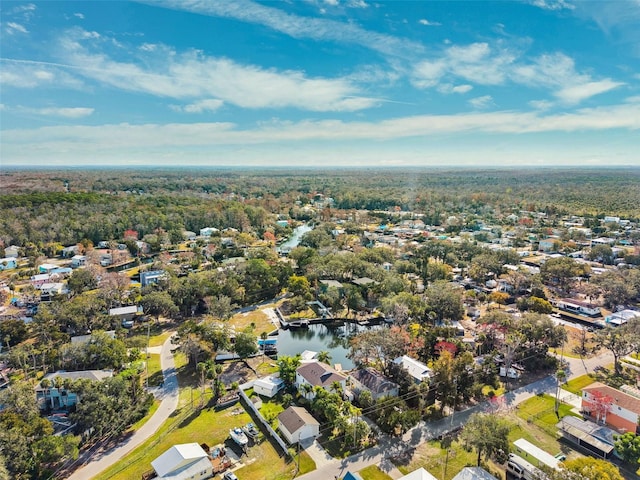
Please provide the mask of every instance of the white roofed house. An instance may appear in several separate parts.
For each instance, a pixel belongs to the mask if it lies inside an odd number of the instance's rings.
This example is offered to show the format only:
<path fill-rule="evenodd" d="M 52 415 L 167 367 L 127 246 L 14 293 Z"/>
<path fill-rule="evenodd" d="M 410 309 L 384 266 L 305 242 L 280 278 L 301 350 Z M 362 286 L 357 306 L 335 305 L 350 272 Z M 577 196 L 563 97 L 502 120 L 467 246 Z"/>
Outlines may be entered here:
<path fill-rule="evenodd" d="M 266 397 L 271 398 L 277 394 L 284 386 L 284 382 L 281 378 L 274 376 L 267 376 L 254 381 L 253 386 L 254 392 L 262 396 Z"/>
<path fill-rule="evenodd" d="M 421 383 L 425 381 L 428 381 L 431 375 L 431 369 L 423 363 L 410 357 L 406 355 L 402 355 L 404 356 L 399 357 L 394 360 L 394 363 L 401 365 L 409 374 L 413 378 L 416 383 Z"/>
<path fill-rule="evenodd" d="M 197 443 L 182 444 L 175 445 L 151 462 L 151 464 L 158 478 L 164 480 L 194 480 L 205 479 L 213 477 L 213 467 L 206 451 Z"/>
<path fill-rule="evenodd" d="M 109 315 L 113 317 L 117 317 L 120 321 L 129 321 L 139 314 L 143 314 L 141 308 L 135 305 L 128 306 L 113 308 L 109 309 Z"/>

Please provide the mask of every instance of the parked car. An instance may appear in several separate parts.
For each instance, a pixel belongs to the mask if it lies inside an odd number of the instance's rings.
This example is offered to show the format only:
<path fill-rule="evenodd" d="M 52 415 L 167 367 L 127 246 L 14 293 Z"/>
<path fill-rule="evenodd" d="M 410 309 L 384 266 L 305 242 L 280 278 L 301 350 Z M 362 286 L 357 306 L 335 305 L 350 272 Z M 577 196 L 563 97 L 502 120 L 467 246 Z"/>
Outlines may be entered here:
<path fill-rule="evenodd" d="M 238 480 L 238 477 L 232 472 L 226 472 L 223 477 L 224 480 Z"/>

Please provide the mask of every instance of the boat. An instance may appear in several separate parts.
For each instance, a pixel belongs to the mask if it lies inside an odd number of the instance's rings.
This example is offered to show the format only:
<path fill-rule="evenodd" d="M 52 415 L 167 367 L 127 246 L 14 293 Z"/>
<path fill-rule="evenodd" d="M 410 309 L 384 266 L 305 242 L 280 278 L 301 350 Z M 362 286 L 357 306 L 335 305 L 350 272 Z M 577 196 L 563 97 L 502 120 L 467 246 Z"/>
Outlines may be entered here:
<path fill-rule="evenodd" d="M 248 444 L 248 439 L 242 428 L 236 427 L 237 428 L 230 429 L 229 432 L 232 440 L 241 447 L 245 448 Z"/>
<path fill-rule="evenodd" d="M 243 428 L 244 433 L 249 437 L 253 439 L 254 439 L 258 436 L 259 432 L 257 428 L 254 423 L 251 422 L 246 425 Z"/>
<path fill-rule="evenodd" d="M 287 323 L 289 329 L 297 329 L 308 328 L 309 326 L 309 321 L 307 320 L 298 320 L 300 321 L 296 321 L 288 322 L 288 325 Z"/>

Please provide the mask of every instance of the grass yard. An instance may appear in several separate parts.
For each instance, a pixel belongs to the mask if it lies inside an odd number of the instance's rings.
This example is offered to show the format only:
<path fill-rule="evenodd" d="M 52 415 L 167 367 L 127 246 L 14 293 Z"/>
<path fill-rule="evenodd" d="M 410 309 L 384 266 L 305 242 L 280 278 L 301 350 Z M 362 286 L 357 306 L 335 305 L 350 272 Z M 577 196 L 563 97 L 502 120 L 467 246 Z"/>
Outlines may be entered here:
<path fill-rule="evenodd" d="M 241 331 L 248 327 L 253 326 L 254 333 L 259 337 L 262 332 L 266 332 L 269 333 L 273 331 L 277 328 L 271 321 L 267 314 L 260 310 L 255 310 L 243 313 L 238 313 L 235 315 L 228 321 L 228 325 L 234 327 L 236 331 Z"/>
<path fill-rule="evenodd" d="M 363 469 L 358 472 L 360 476 L 361 476 L 363 480 L 392 480 L 392 477 L 391 477 L 382 471 L 375 465 L 370 466 Z"/>
<path fill-rule="evenodd" d="M 163 382 L 163 376 L 160 361 L 160 354 L 150 354 L 145 360 L 147 364 L 146 371 L 147 376 L 148 380 L 148 385 L 152 387 L 160 385 L 161 382 Z"/>
<path fill-rule="evenodd" d="M 474 451 L 467 452 L 459 442 L 455 441 L 450 444 L 448 456 L 447 450 L 442 448 L 439 441 L 431 441 L 422 445 L 415 450 L 413 457 L 407 460 L 401 459 L 394 462 L 400 471 L 405 475 L 418 468 L 423 467 L 434 476 L 440 479 L 446 480 L 450 480 L 466 466 L 476 465 L 477 459 L 477 455 Z M 491 462 L 491 467 L 495 472 L 496 468 Z"/>
<path fill-rule="evenodd" d="M 173 445 L 194 442 L 212 445 L 223 443 L 228 437 L 229 429 L 243 425 L 252 420 L 248 413 L 243 410 L 238 415 L 238 404 L 220 411 L 207 408 L 200 411 L 196 410 L 192 411 L 187 407 L 183 408 L 180 413 L 173 417 L 153 436 L 118 463 L 95 477 L 95 480 L 124 480 L 140 478 L 143 473 L 151 469 L 150 462 L 163 453 Z M 249 449 L 247 465 L 238 470 L 238 477 L 248 480 L 278 480 L 286 478 L 292 478 L 295 465 L 281 456 L 267 440 L 249 448 Z M 316 466 L 310 458 L 305 459 L 301 456 L 301 467 L 312 469 Z M 246 462 L 247 457 L 242 458 Z"/>
<path fill-rule="evenodd" d="M 581 397 L 581 390 L 585 387 L 595 382 L 595 379 L 590 376 L 591 375 L 586 374 L 575 378 L 571 380 L 569 380 L 566 384 L 562 386 L 563 389 L 568 391 Z"/>

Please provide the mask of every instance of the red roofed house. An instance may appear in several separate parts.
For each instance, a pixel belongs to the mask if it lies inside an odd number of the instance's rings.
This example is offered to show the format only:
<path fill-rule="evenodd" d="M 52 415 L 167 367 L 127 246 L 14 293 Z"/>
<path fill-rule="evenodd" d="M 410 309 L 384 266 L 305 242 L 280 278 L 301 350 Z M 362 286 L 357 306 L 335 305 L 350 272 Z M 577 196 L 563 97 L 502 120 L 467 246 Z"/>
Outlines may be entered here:
<path fill-rule="evenodd" d="M 638 423 L 640 419 L 640 397 L 635 396 L 605 385 L 599 382 L 596 382 L 582 389 L 582 411 L 585 416 L 601 424 L 605 424 L 619 431 L 636 433 L 640 432 Z"/>

